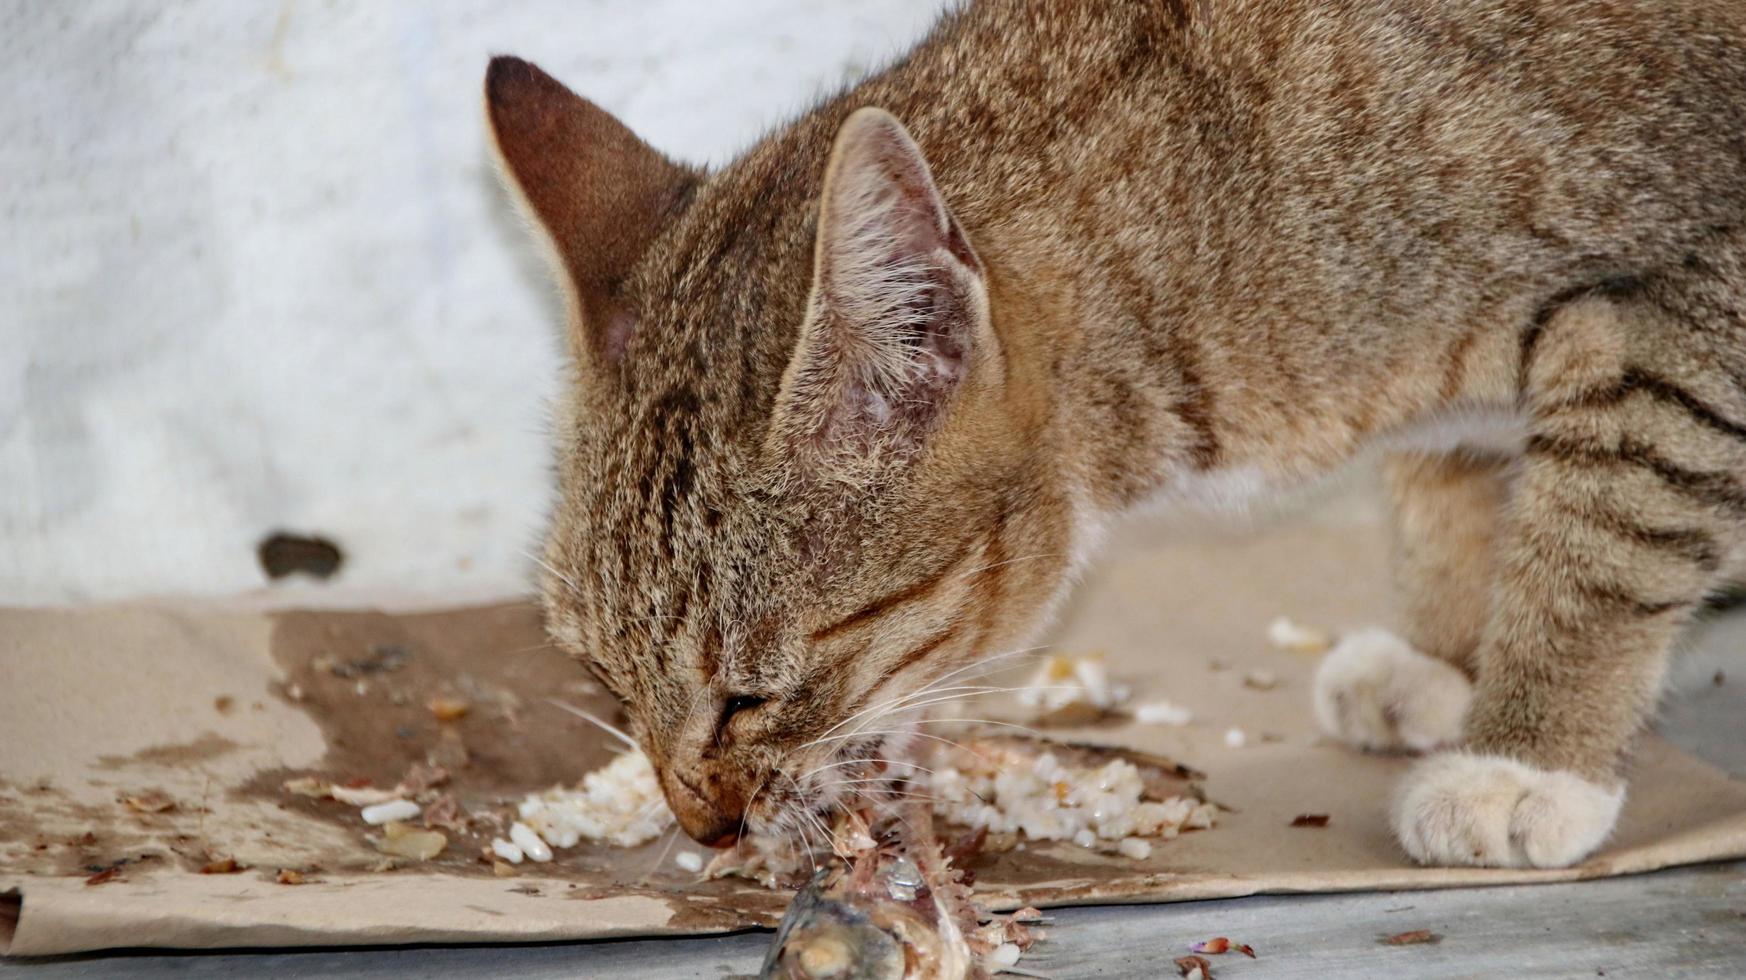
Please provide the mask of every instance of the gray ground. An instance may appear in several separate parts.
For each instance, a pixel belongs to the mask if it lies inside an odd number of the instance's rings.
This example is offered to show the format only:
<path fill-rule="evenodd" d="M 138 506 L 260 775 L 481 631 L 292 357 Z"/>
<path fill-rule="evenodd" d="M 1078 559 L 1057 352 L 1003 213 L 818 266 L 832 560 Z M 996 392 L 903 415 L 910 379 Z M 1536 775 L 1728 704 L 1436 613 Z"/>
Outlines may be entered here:
<path fill-rule="evenodd" d="M 1058 979 L 1174 976 L 1171 962 L 1192 941 L 1225 934 L 1255 945 L 1260 958 L 1216 957 L 1215 973 L 1224 978 L 1381 976 L 1746 977 L 1746 861 L 1577 884 L 1322 896 L 1278 896 L 1164 905 L 1072 909 L 1053 912 L 1052 939 L 1025 958 L 1024 968 Z M 275 976 L 291 977 L 482 977 L 719 978 L 756 971 L 768 941 L 767 932 L 698 939 L 577 943 L 534 946 L 443 947 L 187 954 L 148 952 L 0 961 L 0 978 Z M 1697 630 L 1674 669 L 1660 727 L 1671 739 L 1746 779 L 1746 610 L 1736 610 Z M 1431 945 L 1381 946 L 1381 937 L 1426 928 L 1442 937 Z"/>

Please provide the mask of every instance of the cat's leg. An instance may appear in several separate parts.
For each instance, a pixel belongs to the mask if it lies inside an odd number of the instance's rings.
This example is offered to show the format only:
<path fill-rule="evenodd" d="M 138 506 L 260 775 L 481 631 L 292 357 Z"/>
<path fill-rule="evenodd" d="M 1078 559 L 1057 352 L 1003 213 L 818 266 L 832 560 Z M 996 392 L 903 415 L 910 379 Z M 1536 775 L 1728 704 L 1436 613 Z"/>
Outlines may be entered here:
<path fill-rule="evenodd" d="M 1316 715 L 1324 731 L 1352 745 L 1372 751 L 1423 751 L 1458 743 L 1469 702 L 1476 650 L 1489 617 L 1495 530 L 1506 493 L 1507 459 L 1493 454 L 1469 453 L 1436 454 L 1396 453 L 1384 461 L 1385 482 L 1393 507 L 1395 577 L 1405 601 L 1406 642 L 1381 631 L 1362 631 L 1345 636 L 1319 665 L 1313 692 Z"/>
<path fill-rule="evenodd" d="M 1611 831 L 1623 801 L 1622 757 L 1656 702 L 1669 643 L 1712 585 L 1746 518 L 1746 326 L 1739 297 L 1704 300 L 1705 290 L 1662 280 L 1633 295 L 1579 300 L 1552 317 L 1524 350 L 1524 404 L 1530 414 L 1530 437 L 1500 524 L 1496 550 L 1497 588 L 1480 652 L 1477 686 L 1466 722 L 1466 749 L 1432 756 L 1415 766 L 1396 797 L 1392 819 L 1399 840 L 1413 858 L 1431 864 L 1552 867 L 1572 864 L 1600 845 Z"/>

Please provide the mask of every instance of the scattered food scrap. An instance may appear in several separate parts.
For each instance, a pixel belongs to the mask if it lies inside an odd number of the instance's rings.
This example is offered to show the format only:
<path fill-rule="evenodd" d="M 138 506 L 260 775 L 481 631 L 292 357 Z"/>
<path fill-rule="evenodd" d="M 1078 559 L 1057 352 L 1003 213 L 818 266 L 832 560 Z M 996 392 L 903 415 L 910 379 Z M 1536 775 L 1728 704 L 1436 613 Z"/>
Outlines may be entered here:
<path fill-rule="evenodd" d="M 502 838 L 494 838 L 489 845 L 491 853 L 502 861 L 512 865 L 519 865 L 527 858 L 522 848 L 510 841 Z"/>
<path fill-rule="evenodd" d="M 442 696 L 438 696 L 430 699 L 427 703 L 427 707 L 435 718 L 441 722 L 450 722 L 457 721 L 468 713 L 471 707 L 470 703 L 461 699 Z"/>
<path fill-rule="evenodd" d="M 400 795 L 411 798 L 419 796 L 429 790 L 444 785 L 450 778 L 449 772 L 444 767 L 415 762 L 409 768 L 395 789 Z"/>
<path fill-rule="evenodd" d="M 1226 731 L 1224 738 L 1224 742 L 1227 747 L 1235 749 L 1242 748 L 1246 745 L 1248 740 L 1247 735 L 1242 728 L 1232 727 Z"/>
<path fill-rule="evenodd" d="M 394 799 L 398 795 L 391 791 L 377 790 L 368 787 L 360 788 L 341 786 L 310 776 L 286 780 L 280 788 L 291 794 L 316 798 L 333 798 L 355 806 L 365 806 Z M 345 795 L 337 795 L 336 790 Z"/>
<path fill-rule="evenodd" d="M 1150 857 L 1158 839 L 1168 840 L 1185 831 L 1212 828 L 1219 808 L 1185 792 L 1187 781 L 1205 776 L 1170 760 L 1135 752 L 1002 735 L 963 739 L 924 758 L 926 765 L 893 785 L 899 799 L 929 796 L 934 817 L 969 830 L 943 851 L 959 867 L 980 852 L 1000 853 L 1025 849 L 1025 839 L 1063 841 L 1136 861 Z M 734 876 L 756 880 L 771 888 L 798 885 L 819 858 L 820 840 L 832 840 L 836 857 L 846 857 L 872 844 L 866 822 L 842 814 L 837 826 L 808 844 L 800 836 L 747 834 L 714 858 L 703 871 L 707 878 Z"/>
<path fill-rule="evenodd" d="M 1218 955 L 1228 952 L 1238 952 L 1250 958 L 1256 958 L 1254 950 L 1247 944 L 1235 943 L 1228 938 L 1222 936 L 1190 945 L 1190 952 Z"/>
<path fill-rule="evenodd" d="M 1322 828 L 1328 826 L 1330 818 L 1328 814 L 1299 814 L 1291 821 L 1290 826 L 1296 828 Z"/>
<path fill-rule="evenodd" d="M 651 763 L 640 751 L 629 751 L 615 758 L 609 765 L 586 775 L 578 789 L 555 788 L 527 796 L 518 807 L 520 821 L 548 845 L 563 848 L 573 847 L 583 839 L 607 842 L 628 848 L 653 839 L 665 832 L 675 819 L 667 806 Z M 527 845 L 515 837 L 512 829 L 511 840 L 527 851 Z"/>
<path fill-rule="evenodd" d="M 914 777 L 919 789 L 933 796 L 935 813 L 952 823 L 997 834 L 1021 833 L 1032 840 L 1069 840 L 1087 848 L 1109 847 L 1136 859 L 1149 855 L 1151 845 L 1142 840 L 1122 847 L 1127 839 L 1151 837 L 1173 838 L 1183 831 L 1212 827 L 1218 807 L 1188 796 L 1162 796 L 1148 788 L 1140 768 L 1126 758 L 1113 758 L 1096 767 L 1064 762 L 1045 743 L 1003 737 L 938 746 L 927 764 L 932 771 Z"/>
<path fill-rule="evenodd" d="M 426 806 L 422 814 L 422 823 L 426 828 L 459 832 L 467 829 L 468 821 L 462 815 L 458 801 L 453 793 L 442 793 Z"/>
<path fill-rule="evenodd" d="M 1180 975 L 1187 980 L 1210 980 L 1213 976 L 1210 962 L 1203 957 L 1196 955 L 1191 955 L 1178 958 L 1174 961 Z"/>
<path fill-rule="evenodd" d="M 789 907 L 760 973 L 765 978 L 875 977 L 956 980 L 982 977 L 1015 967 L 1028 948 L 1044 937 L 1029 924 L 1041 917 L 1029 909 L 1005 918 L 985 914 L 973 906 L 961 871 L 954 869 L 937 842 L 926 804 L 907 804 L 875 830 L 867 818 L 856 815 L 843 820 L 866 845 L 815 874 Z"/>
<path fill-rule="evenodd" d="M 85 885 L 92 886 L 104 884 L 118 879 L 121 875 L 122 865 L 118 863 L 89 875 L 85 880 Z"/>
<path fill-rule="evenodd" d="M 1193 714 L 1189 709 L 1163 700 L 1159 700 L 1138 705 L 1132 710 L 1136 721 L 1142 724 L 1155 725 L 1184 726 L 1192 722 Z"/>
<path fill-rule="evenodd" d="M 1265 691 L 1275 689 L 1281 683 L 1278 676 L 1274 671 L 1263 669 L 1255 669 L 1245 673 L 1243 677 L 1243 685 L 1251 689 Z"/>
<path fill-rule="evenodd" d="M 327 788 L 326 795 L 340 802 L 356 807 L 362 808 L 395 802 L 401 799 L 402 795 L 397 788 L 382 789 L 367 785 L 359 786 L 333 785 Z"/>
<path fill-rule="evenodd" d="M 1117 851 L 1125 856 L 1135 860 L 1144 860 L 1150 856 L 1153 846 L 1146 840 L 1135 837 L 1126 837 L 1117 843 Z"/>
<path fill-rule="evenodd" d="M 680 851 L 674 858 L 676 865 L 683 870 L 693 874 L 701 872 L 703 865 L 703 861 L 700 855 L 691 851 Z"/>
<path fill-rule="evenodd" d="M 1103 655 L 1072 656 L 1061 654 L 1053 654 L 1045 658 L 1017 696 L 1021 703 L 1038 711 L 1037 724 L 1064 726 L 1082 724 L 1097 720 L 1130 696 L 1126 685 L 1111 683 Z"/>
<path fill-rule="evenodd" d="M 511 845 L 518 850 L 527 858 L 539 863 L 549 862 L 554 857 L 551 849 L 538 833 L 524 823 L 517 821 L 511 824 L 509 832 Z"/>
<path fill-rule="evenodd" d="M 1326 630 L 1302 626 L 1285 617 L 1278 617 L 1268 627 L 1268 639 L 1276 648 L 1287 651 L 1308 654 L 1319 654 L 1325 652 L 1332 646 L 1333 638 Z"/>
<path fill-rule="evenodd" d="M 1428 944 L 1433 944 L 1441 941 L 1442 936 L 1427 929 L 1420 929 L 1400 933 L 1378 940 L 1381 945 L 1398 946 Z"/>
<path fill-rule="evenodd" d="M 278 884 L 287 885 L 300 885 L 306 883 L 307 879 L 302 872 L 292 869 L 280 869 L 277 874 L 275 880 Z"/>
<path fill-rule="evenodd" d="M 130 809 L 142 813 L 160 813 L 175 809 L 176 802 L 160 791 L 153 790 L 138 795 L 125 797 L 123 801 Z"/>
<path fill-rule="evenodd" d="M 360 811 L 360 817 L 366 824 L 375 825 L 410 820 L 418 816 L 422 808 L 412 801 L 398 798 L 363 807 Z"/>
<path fill-rule="evenodd" d="M 437 790 L 449 782 L 449 769 L 432 763 L 413 762 L 397 784 L 388 790 L 369 785 L 367 779 L 356 779 L 343 784 L 308 775 L 287 779 L 280 788 L 299 797 L 328 798 L 358 809 L 358 818 L 369 826 L 382 826 L 382 837 L 371 837 L 370 844 L 389 858 L 375 865 L 375 870 L 390 870 L 398 859 L 428 862 L 449 847 L 449 838 L 443 831 L 464 832 L 469 823 L 454 795 Z M 298 872 L 280 872 L 278 884 L 302 884 L 302 880 L 285 880 Z M 423 827 L 408 822 L 423 816 Z"/>
<path fill-rule="evenodd" d="M 237 873 L 246 869 L 230 856 L 209 861 L 199 869 L 199 873 L 204 875 L 213 874 L 228 874 Z"/>
<path fill-rule="evenodd" d="M 453 829 L 459 829 L 461 817 L 452 796 L 435 794 L 435 788 L 446 783 L 450 777 L 446 768 L 414 762 L 396 787 L 384 789 L 368 785 L 367 781 L 357 781 L 360 785 L 334 783 L 315 777 L 300 777 L 285 781 L 282 785 L 284 792 L 318 799 L 329 798 L 360 809 L 360 815 L 365 823 L 372 825 L 413 819 L 419 815 L 422 806 L 412 798 L 428 799 L 435 805 L 448 801 L 426 824 L 431 827 L 445 821 Z"/>
<path fill-rule="evenodd" d="M 410 651 L 402 645 L 377 643 L 369 646 L 365 656 L 342 661 L 326 655 L 315 658 L 311 665 L 341 679 L 356 679 L 375 674 L 388 673 L 399 670 L 410 656 Z"/>
<path fill-rule="evenodd" d="M 735 877 L 756 881 L 769 889 L 792 887 L 802 882 L 814 859 L 811 852 L 805 849 L 791 836 L 749 834 L 740 838 L 734 846 L 720 852 L 707 864 L 702 873 L 708 879 Z"/>
<path fill-rule="evenodd" d="M 416 828 L 410 824 L 393 820 L 385 825 L 383 836 L 376 844 L 377 849 L 386 855 L 421 861 L 431 860 L 443 852 L 447 845 L 447 837 L 440 832 Z"/>

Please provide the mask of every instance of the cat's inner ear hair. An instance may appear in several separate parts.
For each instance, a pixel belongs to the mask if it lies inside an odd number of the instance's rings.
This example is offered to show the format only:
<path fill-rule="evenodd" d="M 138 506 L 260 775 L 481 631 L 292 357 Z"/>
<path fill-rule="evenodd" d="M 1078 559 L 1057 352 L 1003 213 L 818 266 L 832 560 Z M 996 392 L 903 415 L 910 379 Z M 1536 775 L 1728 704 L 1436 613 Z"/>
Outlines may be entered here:
<path fill-rule="evenodd" d="M 486 108 L 502 170 L 527 211 L 545 233 L 576 302 L 573 347 L 579 360 L 612 363 L 622 356 L 637 322 L 617 291 L 661 229 L 682 210 L 700 178 L 699 172 L 672 162 L 645 143 L 609 113 L 572 92 L 531 63 L 501 55 L 490 62 L 485 83 Z"/>
<path fill-rule="evenodd" d="M 914 448 L 939 424 L 952 398 L 991 345 L 983 267 L 940 192 L 919 147 L 897 119 L 880 109 L 864 108 L 851 115 L 839 132 L 822 189 L 812 302 L 786 385 L 791 432 L 816 446 L 853 452 L 879 445 Z"/>

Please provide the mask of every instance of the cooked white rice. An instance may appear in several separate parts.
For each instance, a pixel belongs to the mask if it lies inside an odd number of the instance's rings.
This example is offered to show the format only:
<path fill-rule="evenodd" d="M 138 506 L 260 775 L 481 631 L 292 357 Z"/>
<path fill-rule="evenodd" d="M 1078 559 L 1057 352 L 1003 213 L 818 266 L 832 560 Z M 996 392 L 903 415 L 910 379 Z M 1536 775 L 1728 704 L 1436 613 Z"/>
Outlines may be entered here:
<path fill-rule="evenodd" d="M 1072 841 L 1089 849 L 1139 837 L 1174 837 L 1183 830 L 1211 827 L 1216 817 L 1216 806 L 1187 797 L 1143 800 L 1144 785 L 1138 767 L 1120 758 L 1095 768 L 1064 765 L 1051 752 L 1036 756 L 1010 749 L 984 746 L 977 753 L 954 747 L 941 747 L 930 764 L 934 773 L 918 777 L 924 790 L 934 796 L 936 813 L 952 822 L 1001 834 L 1020 833 L 1034 840 Z"/>
<path fill-rule="evenodd" d="M 603 841 L 622 847 L 636 846 L 659 837 L 675 820 L 665 801 L 651 763 L 643 753 L 634 751 L 621 754 L 605 767 L 585 775 L 579 789 L 554 788 L 527 796 L 518 807 L 519 818 L 548 845 L 561 848 L 573 847 L 582 840 Z M 513 828 L 511 840 L 527 851 L 527 845 L 514 837 Z M 539 860 L 530 850 L 528 856 Z"/>
<path fill-rule="evenodd" d="M 1019 702 L 1047 714 L 1081 704 L 1106 711 L 1125 701 L 1130 693 L 1125 685 L 1111 682 L 1103 655 L 1071 656 L 1053 653 L 1042 661 L 1033 675 L 1017 693 Z"/>
<path fill-rule="evenodd" d="M 1142 724 L 1153 725 L 1186 726 L 1193 720 L 1193 714 L 1189 709 L 1164 700 L 1160 700 L 1136 705 L 1133 709 L 1134 720 Z"/>
<path fill-rule="evenodd" d="M 363 807 L 360 811 L 360 816 L 367 825 L 382 825 L 390 822 L 411 820 L 420 814 L 421 808 L 417 803 L 402 799 L 396 799 Z"/>
<path fill-rule="evenodd" d="M 933 795 L 936 815 L 950 822 L 999 834 L 1020 834 L 1035 840 L 1070 841 L 1084 847 L 1139 857 L 1149 855 L 1152 846 L 1141 838 L 1172 838 L 1184 830 L 1212 827 L 1218 808 L 1183 795 L 1160 800 L 1144 800 L 1142 774 L 1134 764 L 1119 758 L 1094 768 L 1063 764 L 1052 752 L 1038 755 L 995 743 L 977 743 L 977 751 L 944 745 L 927 762 L 932 774 L 917 772 L 915 790 Z M 555 788 L 525 797 L 507 840 L 492 841 L 492 851 L 514 864 L 519 856 L 536 861 L 550 860 L 549 848 L 568 848 L 586 840 L 630 847 L 658 838 L 674 823 L 650 763 L 641 752 L 627 752 L 584 778 L 580 789 Z M 677 860 L 688 871 L 692 862 L 682 857 Z"/>
<path fill-rule="evenodd" d="M 1332 637 L 1327 631 L 1317 628 L 1300 625 L 1285 617 L 1277 617 L 1269 626 L 1268 633 L 1269 641 L 1277 648 L 1288 651 L 1313 654 L 1325 652 L 1332 644 Z"/>

